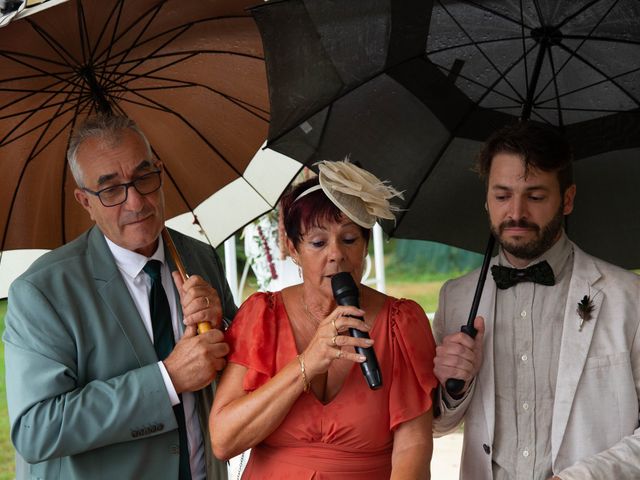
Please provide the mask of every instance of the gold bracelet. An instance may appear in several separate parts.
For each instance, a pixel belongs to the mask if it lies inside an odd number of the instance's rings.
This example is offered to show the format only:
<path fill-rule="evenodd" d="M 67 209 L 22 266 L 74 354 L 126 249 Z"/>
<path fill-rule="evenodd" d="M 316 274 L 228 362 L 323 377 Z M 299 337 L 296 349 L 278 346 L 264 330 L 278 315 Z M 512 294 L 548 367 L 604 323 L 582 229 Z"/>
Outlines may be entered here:
<path fill-rule="evenodd" d="M 303 390 L 305 393 L 309 391 L 310 387 L 310 384 L 307 378 L 305 368 L 303 355 L 299 354 L 297 357 L 298 361 L 299 361 L 302 378 L 303 384 Z"/>

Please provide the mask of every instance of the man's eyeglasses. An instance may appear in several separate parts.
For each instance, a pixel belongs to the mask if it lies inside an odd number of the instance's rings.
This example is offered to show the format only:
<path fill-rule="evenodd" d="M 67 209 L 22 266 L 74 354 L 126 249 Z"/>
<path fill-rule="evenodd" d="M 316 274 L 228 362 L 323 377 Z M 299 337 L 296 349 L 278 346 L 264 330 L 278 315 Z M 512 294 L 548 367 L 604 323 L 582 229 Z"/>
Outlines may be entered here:
<path fill-rule="evenodd" d="M 103 206 L 108 207 L 117 206 L 127 201 L 129 187 L 134 187 L 140 195 L 148 195 L 158 190 L 161 186 L 161 171 L 159 170 L 144 175 L 130 182 L 108 187 L 97 191 L 93 191 L 86 188 L 82 188 L 83 191 L 98 197 Z"/>

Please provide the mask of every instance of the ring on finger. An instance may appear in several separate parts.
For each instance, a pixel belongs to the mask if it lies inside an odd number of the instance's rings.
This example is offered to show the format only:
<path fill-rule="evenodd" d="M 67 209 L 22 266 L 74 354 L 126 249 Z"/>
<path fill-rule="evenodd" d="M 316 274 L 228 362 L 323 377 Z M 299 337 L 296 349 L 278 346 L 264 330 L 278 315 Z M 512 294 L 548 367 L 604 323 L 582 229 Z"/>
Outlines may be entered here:
<path fill-rule="evenodd" d="M 210 306 L 210 302 L 209 298 L 205 296 L 206 297 L 203 297 L 206 302 L 206 308 L 209 308 Z"/>
<path fill-rule="evenodd" d="M 341 349 L 338 349 L 336 353 L 336 358 L 339 359 L 341 358 L 343 353 Z"/>
<path fill-rule="evenodd" d="M 337 346 L 337 341 L 336 343 L 337 335 L 337 334 L 333 336 L 331 342 L 333 347 Z"/>
<path fill-rule="evenodd" d="M 338 329 L 336 325 L 336 319 L 334 318 L 331 323 L 332 323 L 333 328 L 334 328 L 336 336 L 338 333 Z"/>

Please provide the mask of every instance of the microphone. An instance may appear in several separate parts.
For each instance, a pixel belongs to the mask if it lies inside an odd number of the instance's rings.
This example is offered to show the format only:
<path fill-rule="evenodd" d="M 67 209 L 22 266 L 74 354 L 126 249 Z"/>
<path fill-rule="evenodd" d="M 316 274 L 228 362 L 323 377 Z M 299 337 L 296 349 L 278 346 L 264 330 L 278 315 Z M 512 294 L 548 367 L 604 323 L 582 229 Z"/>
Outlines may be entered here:
<path fill-rule="evenodd" d="M 353 306 L 359 308 L 359 291 L 351 275 L 347 272 L 342 272 L 333 276 L 331 281 L 333 294 L 337 304 L 343 306 Z M 366 361 L 360 364 L 362 372 L 366 379 L 369 386 L 372 390 L 379 389 L 382 385 L 382 378 L 376 356 L 373 347 L 366 348 L 360 347 L 354 347 L 357 353 L 366 357 Z M 352 337 L 370 339 L 369 334 L 353 328 L 349 328 L 349 332 Z M 361 317 L 353 317 L 363 321 L 365 320 Z"/>

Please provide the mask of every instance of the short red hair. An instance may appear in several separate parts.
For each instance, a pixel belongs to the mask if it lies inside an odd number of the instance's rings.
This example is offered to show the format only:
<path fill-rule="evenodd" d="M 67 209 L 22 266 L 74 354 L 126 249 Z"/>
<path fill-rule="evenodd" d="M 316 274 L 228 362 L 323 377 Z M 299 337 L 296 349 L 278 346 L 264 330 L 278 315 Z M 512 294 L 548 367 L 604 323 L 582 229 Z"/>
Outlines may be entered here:
<path fill-rule="evenodd" d="M 290 188 L 281 199 L 281 213 L 283 217 L 285 230 L 288 237 L 297 248 L 305 232 L 314 227 L 319 227 L 325 222 L 340 222 L 345 216 L 341 210 L 336 207 L 320 188 L 299 198 L 301 194 L 310 188 L 319 184 L 319 177 L 314 177 Z M 370 230 L 360 226 L 364 238 L 368 243 L 370 236 Z"/>

